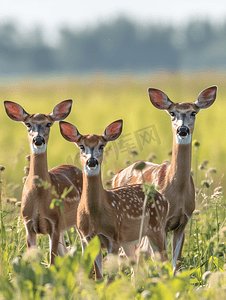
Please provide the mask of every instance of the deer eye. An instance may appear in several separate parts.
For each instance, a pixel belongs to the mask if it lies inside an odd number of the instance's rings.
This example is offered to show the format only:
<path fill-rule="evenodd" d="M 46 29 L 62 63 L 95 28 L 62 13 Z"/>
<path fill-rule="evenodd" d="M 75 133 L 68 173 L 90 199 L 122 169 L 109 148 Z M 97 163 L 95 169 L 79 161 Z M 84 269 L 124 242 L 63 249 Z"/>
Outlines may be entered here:
<path fill-rule="evenodd" d="M 103 144 L 99 146 L 99 149 L 102 150 L 104 149 L 104 145 Z"/>
<path fill-rule="evenodd" d="M 46 126 L 47 127 L 51 127 L 51 123 L 47 123 Z"/>
<path fill-rule="evenodd" d="M 175 115 L 175 113 L 174 112 L 170 112 L 170 114 L 173 118 Z"/>
<path fill-rule="evenodd" d="M 84 150 L 86 148 L 82 145 L 79 146 L 81 150 Z"/>
<path fill-rule="evenodd" d="M 195 116 L 196 114 L 196 112 L 192 112 L 191 115 L 191 116 Z"/>
<path fill-rule="evenodd" d="M 25 123 L 25 124 L 29 129 L 31 126 L 31 124 L 29 123 Z"/>

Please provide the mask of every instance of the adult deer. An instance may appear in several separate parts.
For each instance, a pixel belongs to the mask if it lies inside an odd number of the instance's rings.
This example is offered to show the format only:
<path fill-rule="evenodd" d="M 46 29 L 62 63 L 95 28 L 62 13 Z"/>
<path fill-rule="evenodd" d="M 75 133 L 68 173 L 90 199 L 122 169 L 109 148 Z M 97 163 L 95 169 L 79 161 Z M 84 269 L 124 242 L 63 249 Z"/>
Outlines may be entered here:
<path fill-rule="evenodd" d="M 195 191 L 193 181 L 190 174 L 191 166 L 192 134 L 194 129 L 195 117 L 200 110 L 207 108 L 212 105 L 216 98 L 217 88 L 215 85 L 202 91 L 195 102 L 189 103 L 175 103 L 170 100 L 166 94 L 159 90 L 150 87 L 148 91 L 151 103 L 157 108 L 161 110 L 166 110 L 171 117 L 173 136 L 172 162 L 159 165 L 146 162 L 146 166 L 143 170 L 143 177 L 146 182 L 151 182 L 156 186 L 160 186 L 160 193 L 165 196 L 169 203 L 169 212 L 166 225 L 166 233 L 173 230 L 173 265 L 174 273 L 180 268 L 181 262 L 181 254 L 184 241 L 184 230 L 195 208 Z M 120 172 L 113 178 L 113 187 L 135 184 L 142 182 L 141 174 L 136 170 L 136 166 L 141 162 L 136 162 Z"/>
<path fill-rule="evenodd" d="M 60 129 L 62 134 L 65 139 L 76 144 L 80 149 L 80 157 L 83 169 L 83 186 L 81 198 L 77 213 L 77 223 L 78 229 L 82 237 L 82 244 L 87 244 L 95 235 L 99 236 L 102 247 L 107 249 L 109 253 L 117 254 L 120 246 L 123 246 L 126 255 L 131 257 L 136 258 L 135 249 L 131 244 L 139 240 L 139 233 L 141 222 L 143 204 L 145 195 L 142 189 L 142 184 L 105 190 L 102 185 L 101 174 L 101 165 L 103 157 L 103 150 L 107 143 L 116 139 L 121 135 L 123 120 L 119 120 L 112 123 L 107 127 L 102 135 L 81 135 L 75 126 L 66 122 L 60 122 Z M 163 261 L 167 259 L 164 230 L 168 211 L 168 202 L 157 192 L 154 193 L 154 202 L 148 201 L 145 212 L 145 218 L 142 235 L 150 238 L 160 253 Z M 99 252 L 94 264 L 96 279 L 102 278 L 103 274 L 102 269 L 102 254 Z"/>
<path fill-rule="evenodd" d="M 48 171 L 47 158 L 47 145 L 49 137 L 50 129 L 54 122 L 63 120 L 68 116 L 71 110 L 72 100 L 66 100 L 56 105 L 51 113 L 47 114 L 28 114 L 19 104 L 9 101 L 5 101 L 4 104 L 7 115 L 14 121 L 22 122 L 27 128 L 30 147 L 30 167 L 29 174 L 23 188 L 21 204 L 21 211 L 22 217 L 26 230 L 26 237 L 27 247 L 36 246 L 36 234 L 48 234 L 50 241 L 50 264 L 54 264 L 54 258 L 56 254 L 65 255 L 66 248 L 63 236 L 63 231 L 73 226 L 76 226 L 76 215 L 82 188 L 82 172 L 74 166 L 68 165 L 64 165 L 58 166 Z M 72 188 L 63 201 L 63 216 L 58 206 L 53 209 L 49 209 L 52 199 L 57 197 L 52 192 L 54 188 L 59 198 L 65 189 L 69 189 L 71 186 Z M 40 181 L 49 183 L 49 188 L 44 188 L 43 184 L 40 184 Z"/>

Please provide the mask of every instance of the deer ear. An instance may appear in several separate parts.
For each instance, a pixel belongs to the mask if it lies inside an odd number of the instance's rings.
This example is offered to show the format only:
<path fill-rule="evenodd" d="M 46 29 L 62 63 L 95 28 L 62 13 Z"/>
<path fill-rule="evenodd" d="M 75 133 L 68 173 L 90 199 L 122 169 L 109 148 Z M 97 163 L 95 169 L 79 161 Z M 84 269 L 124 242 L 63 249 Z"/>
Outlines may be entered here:
<path fill-rule="evenodd" d="M 5 109 L 7 114 L 12 120 L 20 122 L 24 122 L 25 118 L 30 115 L 20 106 L 20 105 L 14 102 L 8 101 L 4 101 L 4 103 Z"/>
<path fill-rule="evenodd" d="M 194 102 L 199 109 L 204 109 L 210 107 L 214 102 L 216 98 L 217 90 L 217 86 L 212 86 L 202 91 L 199 95 L 196 101 Z"/>
<path fill-rule="evenodd" d="M 72 100 L 70 99 L 61 102 L 55 106 L 53 110 L 49 115 L 52 117 L 53 121 L 61 121 L 65 119 L 70 113 L 72 105 Z"/>
<path fill-rule="evenodd" d="M 76 127 L 73 125 L 69 123 L 61 121 L 59 124 L 60 128 L 60 131 L 62 135 L 66 140 L 70 142 L 74 142 L 77 143 L 82 136 L 78 131 Z"/>
<path fill-rule="evenodd" d="M 148 91 L 151 103 L 158 109 L 163 110 L 167 110 L 173 103 L 168 97 L 165 93 L 157 89 L 151 88 L 149 88 Z"/>
<path fill-rule="evenodd" d="M 122 131 L 123 121 L 124 120 L 117 120 L 106 127 L 104 134 L 102 134 L 103 137 L 107 142 L 112 141 L 113 141 L 119 137 Z"/>

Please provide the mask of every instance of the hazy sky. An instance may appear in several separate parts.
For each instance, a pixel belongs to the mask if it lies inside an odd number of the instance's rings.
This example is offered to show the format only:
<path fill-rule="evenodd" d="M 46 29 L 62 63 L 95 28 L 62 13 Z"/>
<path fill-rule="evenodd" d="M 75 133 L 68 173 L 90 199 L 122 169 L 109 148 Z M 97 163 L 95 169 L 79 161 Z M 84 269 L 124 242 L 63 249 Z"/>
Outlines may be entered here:
<path fill-rule="evenodd" d="M 4 22 L 9 19 L 14 20 L 20 24 L 22 28 L 30 28 L 37 24 L 42 24 L 46 29 L 46 34 L 55 36 L 58 27 L 65 25 L 76 28 L 83 28 L 87 26 L 95 25 L 101 21 L 108 21 L 115 18 L 120 14 L 128 16 L 136 20 L 142 24 L 153 22 L 170 23 L 179 25 L 191 19 L 202 19 L 207 18 L 215 22 L 222 22 L 223 19 L 226 19 L 226 4 L 225 0 L 206 1 L 206 0 L 154 0 L 116 0 L 112 1 L 104 0 L 50 0 L 0 0 L 0 23 Z"/>

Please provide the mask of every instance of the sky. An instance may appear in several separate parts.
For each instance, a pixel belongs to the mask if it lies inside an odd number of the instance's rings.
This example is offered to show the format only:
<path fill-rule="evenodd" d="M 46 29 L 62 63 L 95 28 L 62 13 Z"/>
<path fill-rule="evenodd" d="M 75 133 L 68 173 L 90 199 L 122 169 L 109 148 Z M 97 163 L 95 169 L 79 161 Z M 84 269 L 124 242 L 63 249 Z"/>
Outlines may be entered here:
<path fill-rule="evenodd" d="M 193 19 L 208 19 L 215 23 L 221 23 L 226 17 L 226 4 L 225 0 L 206 1 L 206 0 L 154 0 L 116 0 L 112 1 L 104 0 L 38 0 L 0 0 L 0 24 L 10 20 L 14 21 L 24 30 L 28 30 L 37 25 L 41 25 L 45 30 L 46 35 L 51 40 L 55 39 L 59 28 L 65 26 L 79 30 L 86 27 L 95 26 L 101 22 L 107 22 L 116 19 L 118 15 L 123 15 L 135 20 L 139 23 L 143 25 L 150 23 L 172 24 L 176 26 L 180 26 Z"/>

